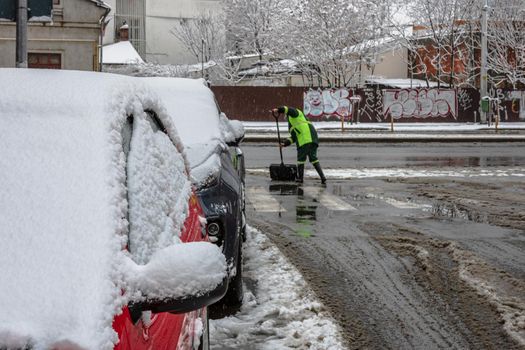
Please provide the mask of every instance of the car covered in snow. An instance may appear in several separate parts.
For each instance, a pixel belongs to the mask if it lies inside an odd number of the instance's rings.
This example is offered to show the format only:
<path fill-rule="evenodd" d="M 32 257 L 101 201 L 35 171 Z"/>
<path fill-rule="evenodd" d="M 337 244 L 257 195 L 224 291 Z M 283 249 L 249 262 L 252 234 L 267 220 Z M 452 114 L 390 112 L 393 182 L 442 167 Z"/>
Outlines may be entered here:
<path fill-rule="evenodd" d="M 241 122 L 230 120 L 220 111 L 214 95 L 203 79 L 191 79 L 156 77 L 140 78 L 163 98 L 168 113 L 177 126 L 190 163 L 192 180 L 198 190 L 198 194 L 207 220 L 207 230 L 211 240 L 220 246 L 226 258 L 229 269 L 229 281 L 228 292 L 218 306 L 241 306 L 243 296 L 242 275 L 242 243 L 245 236 L 244 165 L 244 157 L 239 145 L 244 136 L 244 129 Z"/>
<path fill-rule="evenodd" d="M 227 267 L 225 257 L 217 246 L 208 241 L 203 213 L 189 177 L 188 163 L 176 127 L 157 96 L 134 78 L 99 73 L 45 70 L 0 69 L 0 186 L 2 195 L 0 199 L 0 262 L 2 277 L 0 285 L 0 349 L 83 349 L 94 350 L 117 349 L 207 349 L 207 306 L 224 297 L 227 285 Z"/>

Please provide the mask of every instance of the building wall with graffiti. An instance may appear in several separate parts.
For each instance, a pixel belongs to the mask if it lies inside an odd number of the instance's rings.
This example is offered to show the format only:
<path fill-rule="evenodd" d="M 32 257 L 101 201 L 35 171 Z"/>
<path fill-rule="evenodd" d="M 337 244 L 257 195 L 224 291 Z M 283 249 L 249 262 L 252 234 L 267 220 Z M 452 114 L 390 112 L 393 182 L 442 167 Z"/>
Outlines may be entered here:
<path fill-rule="evenodd" d="M 322 118 L 326 119 L 339 118 L 348 118 L 352 112 L 352 106 L 350 98 L 352 95 L 352 91 L 345 89 L 326 89 L 322 90 L 309 90 L 304 92 L 304 112 L 307 117 L 312 118 Z"/>
<path fill-rule="evenodd" d="M 410 118 L 429 119 L 444 118 L 457 120 L 458 116 L 458 108 L 456 91 L 451 89 L 444 90 L 442 89 L 398 89 L 392 90 L 388 89 L 383 91 L 383 115 L 386 117 L 390 116 L 395 119 Z"/>
<path fill-rule="evenodd" d="M 324 120 L 341 119 L 365 122 L 390 122 L 391 118 L 398 122 L 474 122 L 479 121 L 479 107 L 480 95 L 476 89 L 448 89 L 426 88 L 402 89 L 339 89 L 309 90 L 304 92 L 304 109 L 307 116 L 314 120 Z M 490 91 L 490 95 L 494 100 L 491 107 L 494 115 L 499 114 L 501 121 L 525 121 L 525 91 L 506 91 L 499 89 Z"/>
<path fill-rule="evenodd" d="M 232 119 L 251 121 L 270 121 L 274 120 L 268 110 L 274 107 L 284 105 L 302 108 L 307 116 L 313 121 L 334 120 L 349 120 L 359 122 L 390 122 L 391 118 L 398 122 L 479 122 L 479 109 L 480 95 L 476 89 L 382 89 L 376 88 L 354 89 L 307 89 L 296 87 L 224 87 L 218 86 L 212 88 L 222 110 Z M 501 122 L 525 122 L 525 91 L 512 91 L 492 88 L 489 92 L 492 99 L 493 114 L 499 114 Z"/>

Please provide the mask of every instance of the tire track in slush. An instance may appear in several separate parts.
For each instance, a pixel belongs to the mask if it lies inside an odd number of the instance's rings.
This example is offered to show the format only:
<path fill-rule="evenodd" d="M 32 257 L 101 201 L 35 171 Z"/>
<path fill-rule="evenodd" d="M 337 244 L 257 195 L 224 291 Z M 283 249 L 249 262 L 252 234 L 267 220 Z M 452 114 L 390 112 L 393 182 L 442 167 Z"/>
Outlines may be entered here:
<path fill-rule="evenodd" d="M 378 281 L 382 283 L 373 283 L 371 287 L 367 289 L 366 293 L 373 293 L 381 304 L 377 310 L 386 310 L 380 320 L 391 319 L 393 314 L 404 328 L 405 340 L 414 348 L 421 346 L 428 348 L 434 346 L 452 348 L 457 346 L 464 347 L 461 343 L 459 335 L 451 336 L 454 332 L 441 317 L 435 314 L 419 301 L 425 299 L 423 291 L 415 286 L 411 286 L 402 276 L 411 275 L 406 265 L 401 263 L 398 259 L 387 253 L 378 245 L 367 240 L 361 240 L 361 248 L 367 251 L 367 256 L 371 262 L 371 267 L 360 271 L 360 277 L 365 280 L 371 277 L 373 281 Z M 399 339 L 395 331 L 388 336 L 390 342 L 394 339 Z M 326 249 L 334 249 L 334 245 L 330 244 Z M 384 328 L 392 328 L 388 321 Z M 338 244 L 345 246 L 345 242 L 341 240 Z M 397 343 L 395 347 L 406 345 Z M 337 261 L 341 262 L 340 258 L 336 255 Z M 348 242 L 354 246 L 356 242 Z"/>
<path fill-rule="evenodd" d="M 481 257 L 504 269 L 513 275 L 521 279 L 525 279 L 525 273 L 523 270 L 523 258 L 525 246 L 525 239 L 516 239 L 510 242 L 508 239 L 498 240 L 491 240 L 490 242 L 479 240 L 460 241 L 460 243 L 475 252 Z M 521 247 L 517 245 L 521 243 Z"/>
<path fill-rule="evenodd" d="M 429 297 L 411 278 L 411 273 L 405 262 L 391 255 L 368 238 L 344 237 L 303 240 L 285 233 L 280 229 L 264 224 L 262 229 L 285 251 L 287 256 L 300 268 L 318 295 L 332 312 L 343 328 L 351 348 L 388 348 L 395 349 L 420 348 L 431 349 L 435 348 L 462 349 L 469 348 L 468 343 L 463 339 L 462 332 L 451 325 L 442 317 L 420 301 Z"/>

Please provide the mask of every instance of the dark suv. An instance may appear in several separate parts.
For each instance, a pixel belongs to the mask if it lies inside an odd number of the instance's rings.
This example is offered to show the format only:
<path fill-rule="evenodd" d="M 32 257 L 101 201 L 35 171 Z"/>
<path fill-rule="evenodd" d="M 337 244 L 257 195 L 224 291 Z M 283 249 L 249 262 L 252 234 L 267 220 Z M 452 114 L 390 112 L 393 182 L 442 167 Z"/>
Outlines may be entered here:
<path fill-rule="evenodd" d="M 239 146 L 244 136 L 244 129 L 239 121 L 231 121 L 220 111 L 213 94 L 202 79 L 197 80 L 176 78 L 142 78 L 148 86 L 160 95 L 180 134 L 180 138 L 184 146 L 191 170 L 190 174 L 206 218 L 206 225 L 210 240 L 222 248 L 228 264 L 229 280 L 228 290 L 224 298 L 219 302 L 219 306 L 234 307 L 241 305 L 243 296 L 242 275 L 242 243 L 245 238 L 244 234 L 246 222 L 245 218 L 244 181 L 245 168 L 243 154 Z"/>

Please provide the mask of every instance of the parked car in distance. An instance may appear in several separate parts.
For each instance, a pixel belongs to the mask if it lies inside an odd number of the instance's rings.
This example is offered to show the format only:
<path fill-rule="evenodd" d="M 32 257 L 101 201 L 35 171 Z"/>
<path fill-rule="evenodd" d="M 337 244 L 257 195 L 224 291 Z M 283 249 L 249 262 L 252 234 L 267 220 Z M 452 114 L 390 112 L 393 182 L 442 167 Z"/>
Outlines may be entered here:
<path fill-rule="evenodd" d="M 173 122 L 156 96 L 136 79 L 101 73 L 44 70 L 0 69 L 0 128 L 3 132 L 0 141 L 0 233 L 2 281 L 0 285 L 0 349 L 77 349 L 96 350 L 119 349 L 208 349 L 207 306 L 224 297 L 227 285 L 227 269 L 225 257 L 216 245 L 209 243 L 203 222 L 203 212 L 190 181 L 181 143 Z"/>
<path fill-rule="evenodd" d="M 193 79 L 150 77 L 141 79 L 162 98 L 168 113 L 177 126 L 190 163 L 192 180 L 198 190 L 197 192 L 207 219 L 207 231 L 211 241 L 216 243 L 222 250 L 226 258 L 229 269 L 229 286 L 225 297 L 218 304 L 227 307 L 237 307 L 241 305 L 243 296 L 242 273 L 242 245 L 246 220 L 244 212 L 244 159 L 239 144 L 244 136 L 244 130 L 240 122 L 230 121 L 220 111 L 213 93 L 207 86 L 203 79 Z"/>

